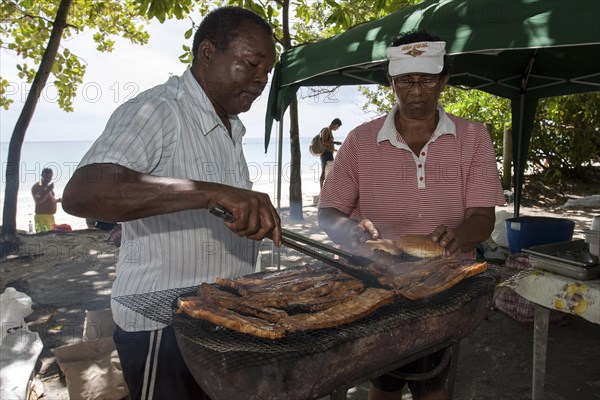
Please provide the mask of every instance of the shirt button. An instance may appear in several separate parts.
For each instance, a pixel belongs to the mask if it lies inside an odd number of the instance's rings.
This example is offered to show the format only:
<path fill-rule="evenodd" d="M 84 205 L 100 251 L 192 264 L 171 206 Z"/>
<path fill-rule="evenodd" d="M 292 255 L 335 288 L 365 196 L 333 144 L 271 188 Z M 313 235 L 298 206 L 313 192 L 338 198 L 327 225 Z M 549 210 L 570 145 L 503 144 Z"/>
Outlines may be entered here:
<path fill-rule="evenodd" d="M 421 176 L 419 179 L 421 181 L 425 180 L 423 179 L 425 178 Z"/>
<path fill-rule="evenodd" d="M 422 168 L 422 164 L 418 164 L 418 168 Z"/>
<path fill-rule="evenodd" d="M 427 154 L 424 152 L 422 152 L 421 155 L 424 156 Z"/>

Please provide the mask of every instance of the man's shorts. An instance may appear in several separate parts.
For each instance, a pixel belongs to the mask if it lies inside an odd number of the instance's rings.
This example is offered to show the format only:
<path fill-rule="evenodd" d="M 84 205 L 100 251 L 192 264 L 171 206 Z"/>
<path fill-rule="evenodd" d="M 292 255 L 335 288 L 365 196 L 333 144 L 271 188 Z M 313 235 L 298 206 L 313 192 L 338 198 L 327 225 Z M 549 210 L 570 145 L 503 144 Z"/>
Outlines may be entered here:
<path fill-rule="evenodd" d="M 332 152 L 326 151 L 320 156 L 321 164 L 322 168 L 325 168 L 326 164 L 329 162 L 334 160 L 334 156 Z"/>
<path fill-rule="evenodd" d="M 55 225 L 55 218 L 53 214 L 34 214 L 34 221 L 36 229 L 36 233 L 47 231 L 53 230 L 53 225 Z"/>
<path fill-rule="evenodd" d="M 170 326 L 160 330 L 136 332 L 126 332 L 117 326 L 113 337 L 120 359 L 125 381 L 128 387 L 131 400 L 144 400 L 148 399 L 161 400 L 166 399 L 189 400 L 210 400 L 192 376 L 183 359 L 176 341 L 174 329 Z"/>

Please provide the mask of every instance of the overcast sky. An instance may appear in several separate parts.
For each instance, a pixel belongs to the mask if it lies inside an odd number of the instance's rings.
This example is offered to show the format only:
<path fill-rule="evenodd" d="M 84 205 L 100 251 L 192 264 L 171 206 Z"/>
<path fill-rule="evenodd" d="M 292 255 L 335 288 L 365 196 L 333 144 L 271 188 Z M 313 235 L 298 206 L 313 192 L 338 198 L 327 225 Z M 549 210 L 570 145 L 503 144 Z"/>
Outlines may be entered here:
<path fill-rule="evenodd" d="M 177 57 L 183 53 L 182 44 L 191 45 L 191 40 L 186 40 L 182 34 L 192 26 L 189 20 L 172 20 L 161 24 L 155 21 L 147 28 L 151 36 L 148 46 L 132 45 L 128 41 L 118 39 L 113 53 L 101 53 L 95 50 L 90 31 L 60 43 L 82 58 L 87 65 L 83 83 L 78 89 L 74 104 L 74 112 L 68 113 L 61 110 L 57 103 L 51 76 L 26 134 L 26 141 L 49 141 L 94 140 L 100 135 L 110 115 L 118 105 L 139 92 L 165 82 L 171 74 L 180 75 L 187 68 Z M 335 137 L 343 138 L 354 127 L 372 118 L 359 108 L 365 102 L 354 87 L 346 87 L 335 94 L 333 103 L 323 102 L 324 98 L 302 100 L 300 104 L 300 136 L 312 136 L 337 116 L 344 124 Z M 14 54 L 2 51 L 0 58 L 1 75 L 13 84 L 8 95 L 15 100 L 8 111 L 0 110 L 0 141 L 5 142 L 9 141 L 29 88 L 17 78 L 16 64 L 18 60 Z M 239 115 L 247 128 L 247 137 L 263 138 L 264 134 L 264 118 L 268 93 L 268 87 L 249 112 Z M 289 131 L 287 120 L 284 129 L 285 134 Z"/>

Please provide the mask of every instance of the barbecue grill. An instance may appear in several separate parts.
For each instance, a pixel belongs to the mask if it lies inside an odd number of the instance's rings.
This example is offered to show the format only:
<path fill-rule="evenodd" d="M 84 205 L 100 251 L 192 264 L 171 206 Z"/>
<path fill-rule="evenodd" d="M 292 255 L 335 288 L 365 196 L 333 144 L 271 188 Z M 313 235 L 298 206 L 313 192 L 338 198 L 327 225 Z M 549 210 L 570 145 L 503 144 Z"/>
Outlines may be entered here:
<path fill-rule="evenodd" d="M 399 299 L 362 319 L 337 328 L 289 333 L 282 339 L 270 340 L 247 335 L 216 326 L 205 321 L 193 319 L 173 311 L 177 297 L 195 292 L 198 287 L 167 290 L 153 293 L 116 297 L 114 300 L 150 319 L 173 326 L 183 357 L 191 372 L 205 392 L 214 400 L 248 399 L 289 400 L 315 399 L 329 394 L 345 398 L 346 389 L 426 355 L 457 343 L 472 332 L 484 317 L 490 303 L 495 282 L 491 274 L 487 272 L 465 280 L 448 290 L 424 300 L 414 301 Z"/>

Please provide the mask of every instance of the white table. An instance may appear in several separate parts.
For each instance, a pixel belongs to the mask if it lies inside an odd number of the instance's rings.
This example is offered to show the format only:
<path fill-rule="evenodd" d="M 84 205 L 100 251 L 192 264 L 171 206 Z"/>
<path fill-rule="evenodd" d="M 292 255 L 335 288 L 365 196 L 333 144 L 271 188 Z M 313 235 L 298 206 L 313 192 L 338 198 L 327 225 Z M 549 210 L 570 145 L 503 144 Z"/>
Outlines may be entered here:
<path fill-rule="evenodd" d="M 579 316 L 595 324 L 600 324 L 600 279 L 585 281 L 578 280 L 549 272 L 532 268 L 521 272 L 498 285 L 498 290 L 510 289 L 534 304 L 533 363 L 532 400 L 540 400 L 544 398 L 543 392 L 544 388 L 549 317 L 551 309 Z"/>

